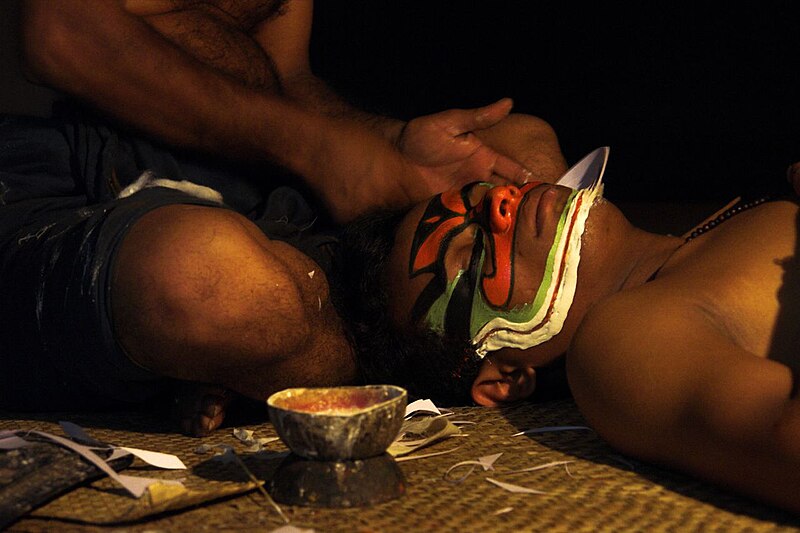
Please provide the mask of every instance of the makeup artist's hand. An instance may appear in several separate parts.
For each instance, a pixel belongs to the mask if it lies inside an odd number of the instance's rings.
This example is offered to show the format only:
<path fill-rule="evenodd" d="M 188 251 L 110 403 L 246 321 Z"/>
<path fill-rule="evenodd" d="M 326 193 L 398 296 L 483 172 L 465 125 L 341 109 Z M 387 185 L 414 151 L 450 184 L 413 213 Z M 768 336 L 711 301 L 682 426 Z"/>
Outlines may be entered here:
<path fill-rule="evenodd" d="M 420 172 L 423 182 L 419 184 L 418 196 L 423 199 L 447 189 L 474 181 L 485 181 L 499 184 L 522 183 L 530 178 L 531 172 L 515 160 L 494 150 L 482 141 L 477 133 L 495 126 L 507 118 L 512 106 L 512 101 L 506 98 L 487 106 L 470 110 L 453 109 L 411 120 L 403 128 L 395 143 L 400 151 Z"/>

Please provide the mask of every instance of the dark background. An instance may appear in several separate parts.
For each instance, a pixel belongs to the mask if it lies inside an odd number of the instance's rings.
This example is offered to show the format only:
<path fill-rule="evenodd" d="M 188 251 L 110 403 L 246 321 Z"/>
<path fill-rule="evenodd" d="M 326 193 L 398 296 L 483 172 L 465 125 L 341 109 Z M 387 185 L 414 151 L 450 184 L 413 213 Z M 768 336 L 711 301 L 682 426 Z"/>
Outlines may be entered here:
<path fill-rule="evenodd" d="M 800 20 L 792 1 L 750 3 L 735 9 L 725 2 L 713 7 L 654 2 L 625 8 L 564 2 L 421 0 L 417 1 L 323 0 L 317 2 L 312 57 L 317 73 L 359 105 L 406 118 L 450 108 L 479 106 L 508 95 L 516 100 L 515 111 L 541 116 L 554 126 L 569 164 L 599 145 L 612 146 L 605 188 L 608 198 L 619 201 L 725 201 L 737 195 L 784 187 L 786 166 L 800 159 L 800 115 L 797 98 L 800 93 Z"/>

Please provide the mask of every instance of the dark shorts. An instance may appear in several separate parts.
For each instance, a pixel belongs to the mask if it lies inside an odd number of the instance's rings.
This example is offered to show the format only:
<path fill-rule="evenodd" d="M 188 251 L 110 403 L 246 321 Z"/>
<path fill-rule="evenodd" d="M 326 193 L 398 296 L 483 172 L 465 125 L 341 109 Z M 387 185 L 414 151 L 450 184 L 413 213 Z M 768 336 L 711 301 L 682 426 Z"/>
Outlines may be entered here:
<path fill-rule="evenodd" d="M 112 325 L 110 281 L 118 248 L 129 229 L 146 213 L 169 204 L 217 205 L 178 191 L 159 187 L 144 190 L 123 199 L 116 199 L 116 193 L 145 170 L 154 169 L 158 175 L 175 180 L 187 179 L 219 189 L 236 210 L 254 221 L 271 238 L 287 241 L 319 262 L 323 268 L 330 268 L 328 250 L 333 241 L 329 233 L 312 229 L 316 216 L 300 193 L 284 186 L 265 192 L 246 180 L 238 182 L 225 172 L 178 158 L 144 141 L 124 138 L 105 127 L 78 122 L 50 121 L 0 116 L 0 408 L 16 410 L 86 409 L 142 402 L 160 394 L 170 383 L 132 362 L 116 342 Z"/>

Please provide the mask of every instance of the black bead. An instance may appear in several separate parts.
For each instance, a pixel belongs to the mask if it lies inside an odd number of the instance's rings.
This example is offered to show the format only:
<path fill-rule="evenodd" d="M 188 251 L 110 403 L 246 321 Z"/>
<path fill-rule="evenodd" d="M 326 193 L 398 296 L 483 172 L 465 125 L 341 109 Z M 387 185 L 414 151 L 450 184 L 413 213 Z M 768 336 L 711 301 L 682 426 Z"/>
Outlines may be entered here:
<path fill-rule="evenodd" d="M 684 244 L 705 233 L 730 218 L 744 211 L 768 201 L 769 197 L 764 197 L 757 200 L 736 206 L 727 210 L 718 216 L 713 220 L 696 229 L 684 240 Z"/>

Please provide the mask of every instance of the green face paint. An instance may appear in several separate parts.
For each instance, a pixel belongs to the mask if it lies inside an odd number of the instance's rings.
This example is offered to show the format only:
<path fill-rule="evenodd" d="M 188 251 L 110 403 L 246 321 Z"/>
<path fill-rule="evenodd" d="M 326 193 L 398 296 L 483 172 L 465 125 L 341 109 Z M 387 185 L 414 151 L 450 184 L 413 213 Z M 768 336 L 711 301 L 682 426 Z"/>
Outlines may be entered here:
<path fill-rule="evenodd" d="M 561 178 L 570 185 L 588 188 L 575 191 L 569 196 L 560 215 L 553 242 L 545 259 L 543 275 L 532 301 L 511 308 L 509 304 L 514 284 L 514 254 L 516 209 L 524 203 L 524 194 L 540 184 L 534 183 L 523 186 L 518 204 L 510 203 L 510 231 L 492 231 L 487 224 L 487 212 L 498 207 L 485 199 L 479 205 L 471 206 L 469 200 L 471 186 L 435 197 L 429 204 L 417 228 L 412 245 L 409 269 L 411 278 L 423 272 L 434 273 L 434 278 L 416 300 L 412 314 L 414 322 L 422 318 L 433 331 L 471 339 L 479 356 L 504 347 L 527 348 L 544 342 L 560 332 L 574 297 L 582 236 L 590 208 L 602 193 L 602 177 L 608 153 L 608 148 L 601 148 L 589 154 Z M 472 224 L 477 224 L 482 228 L 476 233 L 474 246 L 468 268 L 457 272 L 453 280 L 448 280 L 444 271 L 444 257 L 452 239 Z M 487 254 L 484 246 L 491 251 L 492 264 L 486 266 Z"/>
<path fill-rule="evenodd" d="M 482 325 L 477 320 L 475 325 L 481 327 L 471 339 L 477 347 L 477 353 L 483 357 L 489 352 L 508 347 L 523 349 L 529 348 L 547 341 L 560 332 L 572 304 L 576 288 L 582 236 L 590 209 L 602 192 L 602 186 L 597 186 L 590 189 L 578 191 L 571 197 L 568 209 L 563 212 L 559 224 L 559 231 L 548 255 L 545 276 L 537 292 L 533 302 L 522 307 L 518 312 L 495 316 Z"/>
<path fill-rule="evenodd" d="M 560 242 L 565 236 L 564 230 L 567 225 L 567 216 L 573 203 L 578 195 L 578 191 L 574 191 L 570 196 L 560 217 L 554 241 L 547 255 L 542 279 L 533 301 L 511 309 L 500 309 L 489 304 L 477 285 L 473 295 L 470 322 L 470 338 L 475 339 L 483 328 L 494 319 L 501 319 L 513 324 L 523 324 L 532 320 L 545 303 L 549 288 L 553 282 L 555 270 L 555 261 Z"/>

